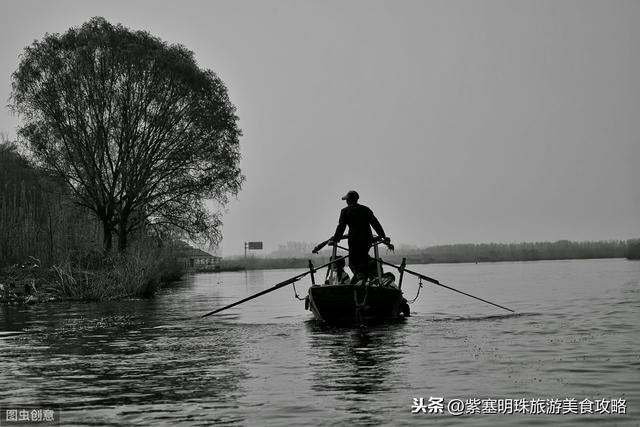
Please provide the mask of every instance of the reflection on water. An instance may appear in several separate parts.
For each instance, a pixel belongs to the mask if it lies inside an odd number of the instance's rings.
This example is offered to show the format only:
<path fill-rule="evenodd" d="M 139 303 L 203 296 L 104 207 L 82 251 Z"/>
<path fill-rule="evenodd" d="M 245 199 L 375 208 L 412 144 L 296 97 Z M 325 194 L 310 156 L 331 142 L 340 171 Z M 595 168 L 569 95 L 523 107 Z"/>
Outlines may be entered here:
<path fill-rule="evenodd" d="M 517 309 L 513 315 L 434 287 L 424 288 L 420 299 L 411 308 L 413 316 L 403 321 L 373 326 L 365 331 L 316 323 L 287 287 L 216 316 L 202 319 L 201 314 L 267 288 L 299 272 L 293 269 L 193 275 L 151 299 L 93 304 L 64 303 L 0 308 L 0 401 L 3 407 L 14 405 L 48 405 L 61 408 L 64 425 L 326 425 L 437 424 L 510 425 L 516 422 L 578 424 L 587 421 L 638 424 L 640 354 L 638 317 L 640 305 L 640 264 L 619 260 L 417 266 L 417 270 L 485 298 Z M 626 416 L 563 417 L 559 418 L 467 416 L 457 418 L 410 414 L 413 397 L 457 398 L 626 398 L 630 407 Z M 406 293 L 414 294 L 416 284 L 406 280 Z M 308 284 L 299 283 L 297 292 L 304 293 Z"/>
<path fill-rule="evenodd" d="M 378 326 L 374 329 L 362 333 L 358 330 L 327 326 L 313 322 L 308 322 L 310 351 L 309 360 L 314 361 L 310 365 L 314 382 L 311 386 L 312 390 L 321 393 L 327 391 L 355 395 L 367 395 L 393 388 L 398 378 L 392 378 L 398 355 L 402 351 L 400 339 L 401 328 L 404 322 L 399 322 L 385 326 Z"/>

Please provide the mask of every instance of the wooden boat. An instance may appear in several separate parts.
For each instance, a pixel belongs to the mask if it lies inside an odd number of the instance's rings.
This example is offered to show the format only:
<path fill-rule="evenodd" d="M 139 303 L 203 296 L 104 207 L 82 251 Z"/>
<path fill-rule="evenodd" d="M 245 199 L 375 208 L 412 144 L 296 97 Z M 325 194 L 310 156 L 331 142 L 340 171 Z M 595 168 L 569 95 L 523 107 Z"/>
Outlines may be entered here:
<path fill-rule="evenodd" d="M 379 257 L 378 244 L 383 243 L 393 250 L 393 247 L 388 240 L 376 239 L 373 244 L 375 256 L 372 260 L 373 272 L 370 271 L 366 279 L 357 283 L 351 283 L 344 271 L 345 257 L 336 257 L 338 245 L 334 244 L 332 259 L 328 263 L 316 268 L 309 260 L 309 271 L 296 275 L 269 288 L 201 316 L 206 317 L 231 308 L 286 286 L 293 285 L 295 296 L 305 302 L 305 308 L 312 311 L 317 320 L 334 323 L 346 322 L 363 324 L 370 321 L 384 321 L 402 318 L 410 315 L 409 306 L 401 291 L 403 277 L 406 272 L 419 279 L 418 292 L 412 302 L 416 300 L 422 287 L 422 280 L 514 313 L 512 309 L 470 294 L 441 283 L 437 280 L 406 268 L 406 259 L 398 266 L 385 261 Z M 311 277 L 312 284 L 305 298 L 300 298 L 295 291 L 295 283 L 307 275 Z M 316 285 L 314 273 L 327 267 L 327 273 L 323 285 Z M 399 282 L 395 285 L 395 276 L 391 273 L 383 273 L 382 264 L 395 268 L 399 273 Z M 327 240 L 312 250 L 315 254 L 330 241 Z"/>
<path fill-rule="evenodd" d="M 378 245 L 382 240 L 376 240 L 374 247 L 375 256 L 372 260 L 372 273 L 366 281 L 355 284 L 350 283 L 344 272 L 344 259 L 336 256 L 337 244 L 333 249 L 332 262 L 329 266 L 324 284 L 317 285 L 312 274 L 312 284 L 305 299 L 305 308 L 313 313 L 316 319 L 328 323 L 358 323 L 382 321 L 401 319 L 410 315 L 409 307 L 400 287 L 395 282 L 395 276 L 391 273 L 383 273 L 381 263 L 376 261 L 379 260 Z"/>
<path fill-rule="evenodd" d="M 332 323 L 358 323 L 375 321 L 399 319 L 409 316 L 409 312 L 407 303 L 403 296 L 402 291 L 396 287 L 361 285 L 313 285 L 309 288 L 309 292 L 306 301 L 306 308 L 312 312 L 317 320 Z"/>

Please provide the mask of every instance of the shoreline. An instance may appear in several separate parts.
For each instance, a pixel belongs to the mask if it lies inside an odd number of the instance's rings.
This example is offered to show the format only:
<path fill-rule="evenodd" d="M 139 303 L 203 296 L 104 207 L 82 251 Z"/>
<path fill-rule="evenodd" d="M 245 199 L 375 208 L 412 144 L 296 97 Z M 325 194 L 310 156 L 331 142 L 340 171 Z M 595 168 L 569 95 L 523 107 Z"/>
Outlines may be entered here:
<path fill-rule="evenodd" d="M 0 306 L 19 306 L 61 302 L 79 302 L 83 303 L 109 301 L 125 300 L 130 298 L 153 297 L 153 295 L 140 295 L 132 293 L 125 293 L 109 295 L 102 298 L 87 298 L 62 295 L 61 287 L 54 275 L 53 269 L 40 270 L 36 272 L 25 269 L 20 269 L 12 275 L 5 270 L 0 271 Z M 309 258 L 251 258 L 245 267 L 235 260 L 215 270 L 191 271 L 185 271 L 184 274 L 194 274 L 232 272 L 285 269 L 297 269 L 308 268 Z M 638 260 L 622 257 L 600 257 L 596 258 L 562 258 L 527 260 L 463 261 L 433 262 L 407 259 L 407 265 L 416 264 L 432 264 L 436 265 L 447 264 L 489 264 L 511 262 L 523 263 L 534 262 L 596 260 L 621 259 L 631 261 Z M 180 279 L 184 276 L 159 283 L 157 288 L 165 286 Z M 318 258 L 314 264 L 318 266 L 326 262 L 324 258 Z M 396 255 L 387 259 L 401 259 L 401 256 Z M 401 260 L 393 263 L 399 264 Z"/>
<path fill-rule="evenodd" d="M 148 298 L 153 297 L 158 289 L 182 278 L 186 271 L 176 272 L 166 277 L 149 279 L 145 284 L 143 276 L 132 275 L 127 278 L 131 281 L 140 280 L 139 286 L 127 287 L 127 284 L 117 283 L 117 269 L 91 270 L 65 270 L 56 266 L 45 269 L 13 266 L 0 271 L 0 306 L 19 306 L 58 302 L 95 302 L 124 300 L 132 298 Z M 116 283 L 116 286 L 104 286 L 106 280 L 110 284 Z"/>
<path fill-rule="evenodd" d="M 231 262 L 227 265 L 221 265 L 220 269 L 214 272 L 225 272 L 248 271 L 263 270 L 308 268 L 308 263 L 310 259 L 316 267 L 328 262 L 328 257 L 323 257 L 315 260 L 310 258 L 252 258 L 253 262 L 249 261 L 246 266 L 241 262 Z M 407 265 L 416 264 L 427 265 L 458 264 L 488 264 L 517 262 L 520 263 L 535 262 L 558 261 L 591 260 L 622 259 L 632 261 L 637 260 L 621 256 L 582 258 L 556 258 L 534 259 L 507 259 L 471 261 L 467 260 L 455 261 L 432 261 L 416 259 L 411 259 L 407 256 Z M 400 264 L 403 256 L 395 255 L 390 257 L 382 257 L 386 260 L 395 264 Z"/>

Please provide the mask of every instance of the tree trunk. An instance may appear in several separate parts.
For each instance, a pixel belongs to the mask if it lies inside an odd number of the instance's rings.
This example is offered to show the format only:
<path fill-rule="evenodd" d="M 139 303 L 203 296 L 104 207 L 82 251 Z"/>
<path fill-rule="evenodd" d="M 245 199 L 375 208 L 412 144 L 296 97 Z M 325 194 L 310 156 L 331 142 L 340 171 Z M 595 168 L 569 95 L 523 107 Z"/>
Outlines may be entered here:
<path fill-rule="evenodd" d="M 118 250 L 121 254 L 126 250 L 127 244 L 128 233 L 127 228 L 127 221 L 126 219 L 122 219 L 119 224 L 118 231 Z"/>
<path fill-rule="evenodd" d="M 111 251 L 112 245 L 112 232 L 111 228 L 107 222 L 103 220 L 103 250 L 106 256 Z"/>

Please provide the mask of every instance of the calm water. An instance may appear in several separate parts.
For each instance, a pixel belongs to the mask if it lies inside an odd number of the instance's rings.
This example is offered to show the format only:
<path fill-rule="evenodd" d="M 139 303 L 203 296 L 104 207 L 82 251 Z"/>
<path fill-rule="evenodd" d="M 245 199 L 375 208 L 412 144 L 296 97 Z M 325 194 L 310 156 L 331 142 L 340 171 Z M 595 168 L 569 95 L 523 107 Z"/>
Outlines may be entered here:
<path fill-rule="evenodd" d="M 211 318 L 200 319 L 199 315 L 266 288 L 302 270 L 280 270 L 192 275 L 153 299 L 97 304 L 62 303 L 19 308 L 0 307 L 0 403 L 1 407 L 49 405 L 60 409 L 63 425 L 395 425 L 536 425 L 545 424 L 640 425 L 640 263 L 622 260 L 593 260 L 585 261 L 440 265 L 419 265 L 412 268 L 452 286 L 515 309 L 517 316 L 427 283 L 412 308 L 412 317 L 403 322 L 370 328 L 364 335 L 357 329 L 326 327 L 315 322 L 289 286 Z M 446 404 L 451 399 L 611 399 L 626 399 L 626 415 L 448 415 L 411 414 L 413 398 L 443 397 Z M 415 296 L 418 282 L 409 278 L 403 286 L 408 300 Z M 299 295 L 306 295 L 307 281 L 297 285 Z"/>

